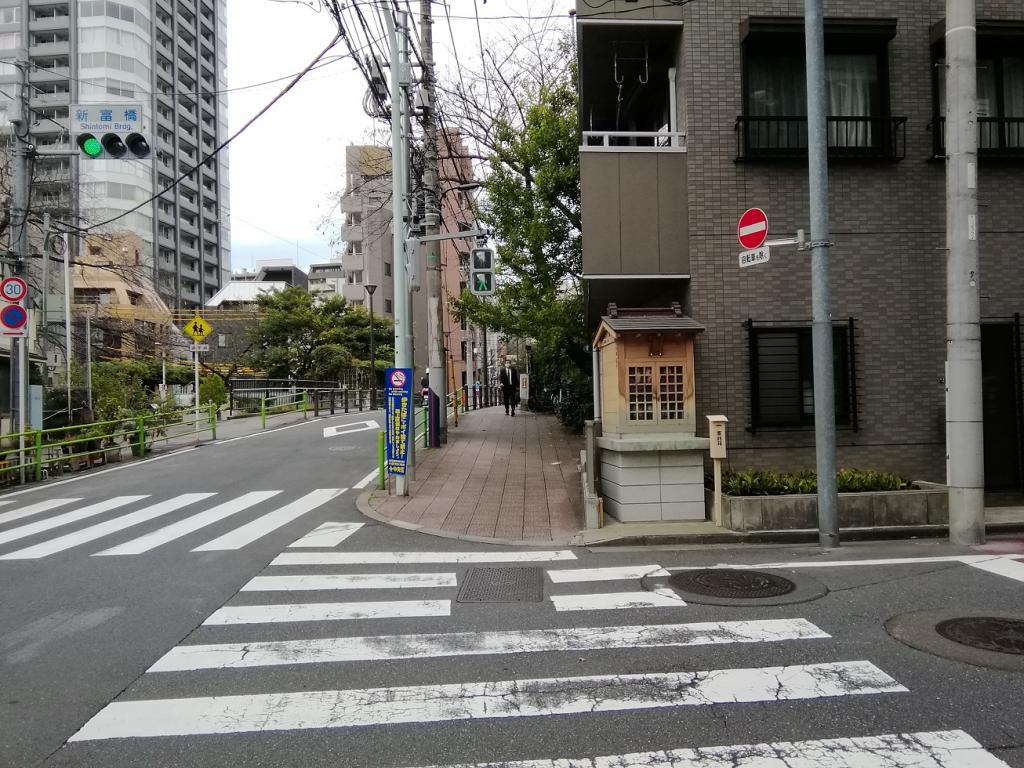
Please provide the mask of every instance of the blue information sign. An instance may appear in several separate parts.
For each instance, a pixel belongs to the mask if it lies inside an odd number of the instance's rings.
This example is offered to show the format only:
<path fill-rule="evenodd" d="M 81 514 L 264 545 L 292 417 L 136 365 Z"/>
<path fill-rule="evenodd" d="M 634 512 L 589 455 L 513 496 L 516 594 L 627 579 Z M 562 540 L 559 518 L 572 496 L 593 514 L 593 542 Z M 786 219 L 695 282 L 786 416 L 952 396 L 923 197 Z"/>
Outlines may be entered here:
<path fill-rule="evenodd" d="M 412 417 L 413 413 L 412 392 L 412 370 L 407 368 L 387 368 L 385 376 L 386 425 L 386 471 L 393 475 L 406 475 L 412 436 Z"/>

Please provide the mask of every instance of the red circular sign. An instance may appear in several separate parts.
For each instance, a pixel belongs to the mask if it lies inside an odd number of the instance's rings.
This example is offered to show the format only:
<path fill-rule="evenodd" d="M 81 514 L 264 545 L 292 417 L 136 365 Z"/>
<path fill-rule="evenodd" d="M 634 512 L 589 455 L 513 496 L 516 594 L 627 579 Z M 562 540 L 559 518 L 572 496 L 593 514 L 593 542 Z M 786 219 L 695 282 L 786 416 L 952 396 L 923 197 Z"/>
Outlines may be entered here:
<path fill-rule="evenodd" d="M 28 317 L 26 310 L 19 305 L 11 304 L 0 309 L 0 326 L 5 330 L 19 330 L 26 325 Z"/>
<path fill-rule="evenodd" d="M 16 277 L 9 277 L 0 282 L 0 295 L 5 300 L 9 302 L 20 302 L 25 296 L 27 292 L 27 285 L 23 279 Z"/>
<path fill-rule="evenodd" d="M 404 371 L 396 370 L 392 372 L 390 379 L 392 386 L 396 387 L 400 387 L 405 384 L 406 378 Z"/>
<path fill-rule="evenodd" d="M 766 241 L 768 233 L 768 221 L 765 212 L 759 208 L 750 208 L 741 215 L 737 228 L 737 234 L 740 245 L 747 250 L 758 248 Z"/>

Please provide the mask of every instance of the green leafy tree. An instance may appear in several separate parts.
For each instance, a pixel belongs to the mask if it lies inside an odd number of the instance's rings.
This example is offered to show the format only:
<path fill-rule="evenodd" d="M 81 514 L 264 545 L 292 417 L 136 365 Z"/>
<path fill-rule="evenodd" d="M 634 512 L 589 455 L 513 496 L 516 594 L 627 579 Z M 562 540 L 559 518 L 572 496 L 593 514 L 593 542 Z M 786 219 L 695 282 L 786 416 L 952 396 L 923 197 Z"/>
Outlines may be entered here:
<path fill-rule="evenodd" d="M 201 378 L 199 388 L 199 401 L 201 405 L 207 405 L 212 404 L 218 408 L 226 404 L 228 400 L 226 387 L 222 378 L 216 375 L 209 375 Z"/>
<path fill-rule="evenodd" d="M 369 313 L 364 308 L 348 305 L 342 296 L 319 298 L 298 287 L 290 287 L 282 291 L 260 297 L 260 319 L 249 331 L 250 348 L 248 359 L 250 365 L 274 378 L 317 379 L 337 379 L 353 367 L 368 367 L 370 335 Z M 375 315 L 373 323 L 375 354 L 380 369 L 393 357 L 393 323 L 388 319 Z"/>

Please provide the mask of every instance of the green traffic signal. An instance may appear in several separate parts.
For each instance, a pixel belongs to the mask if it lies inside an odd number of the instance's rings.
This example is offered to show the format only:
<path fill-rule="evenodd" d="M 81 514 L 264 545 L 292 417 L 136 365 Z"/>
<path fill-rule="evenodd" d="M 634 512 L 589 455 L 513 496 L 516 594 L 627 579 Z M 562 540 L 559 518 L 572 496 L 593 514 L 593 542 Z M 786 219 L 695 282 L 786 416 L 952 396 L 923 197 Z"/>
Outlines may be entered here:
<path fill-rule="evenodd" d="M 103 147 L 100 141 L 92 134 L 81 134 L 78 138 L 78 143 L 84 154 L 89 157 L 94 158 L 100 157 L 103 153 Z"/>

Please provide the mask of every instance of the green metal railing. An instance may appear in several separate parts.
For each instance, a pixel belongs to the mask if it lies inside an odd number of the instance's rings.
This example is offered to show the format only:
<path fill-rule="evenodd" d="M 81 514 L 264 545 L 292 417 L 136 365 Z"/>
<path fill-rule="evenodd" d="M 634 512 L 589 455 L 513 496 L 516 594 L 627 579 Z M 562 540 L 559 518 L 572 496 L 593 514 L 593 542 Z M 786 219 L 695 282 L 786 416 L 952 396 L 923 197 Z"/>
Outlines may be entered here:
<path fill-rule="evenodd" d="M 297 393 L 289 393 L 262 398 L 260 411 L 261 417 L 261 427 L 265 431 L 267 415 L 302 411 L 304 419 L 308 418 L 309 401 L 308 392 L 304 390 Z"/>
<path fill-rule="evenodd" d="M 194 409 L 144 415 L 77 426 L 28 431 L 0 436 L 0 482 L 42 480 L 45 474 L 62 474 L 66 465 L 71 469 L 92 467 L 96 462 L 119 461 L 124 447 L 130 448 L 132 455 L 141 458 L 158 443 L 208 432 L 216 439 L 216 407 L 211 404 L 197 414 Z M 19 448 L 23 437 L 25 450 Z"/>

